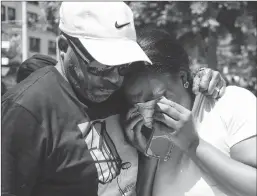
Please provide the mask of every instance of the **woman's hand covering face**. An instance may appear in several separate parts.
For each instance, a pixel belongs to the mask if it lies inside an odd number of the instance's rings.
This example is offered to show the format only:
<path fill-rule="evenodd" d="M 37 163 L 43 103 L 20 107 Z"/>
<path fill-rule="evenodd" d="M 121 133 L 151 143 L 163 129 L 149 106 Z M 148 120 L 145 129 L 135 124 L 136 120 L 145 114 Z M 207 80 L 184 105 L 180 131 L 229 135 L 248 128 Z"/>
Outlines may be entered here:
<path fill-rule="evenodd" d="M 169 100 L 163 97 L 156 105 L 155 110 L 153 117 L 154 121 L 155 121 L 153 125 L 155 129 L 159 129 L 168 133 L 170 137 L 169 137 L 171 141 L 183 151 L 188 152 L 192 145 L 198 142 L 199 138 L 196 130 L 193 118 L 191 111 L 187 109 L 181 105 Z M 142 129 L 145 122 L 142 115 L 138 111 L 138 107 L 132 107 L 127 114 L 125 120 L 123 124 L 124 126 L 125 134 L 129 142 L 136 148 L 141 152 L 145 152 L 147 145 L 147 140 L 142 133 Z"/>
<path fill-rule="evenodd" d="M 125 131 L 125 136 L 127 137 L 127 141 L 133 146 L 139 150 L 140 152 L 144 152 L 146 148 L 146 140 L 141 131 L 144 124 L 145 123 L 142 115 L 138 112 L 138 108 L 136 107 L 132 107 L 126 115 L 125 119 L 123 123 L 123 127 Z"/>
<path fill-rule="evenodd" d="M 158 102 L 158 106 L 155 110 L 154 119 L 158 122 L 154 123 L 155 129 L 159 128 L 162 130 L 166 130 L 169 132 L 175 131 L 172 135 L 173 143 L 182 149 L 182 150 L 187 151 L 191 144 L 197 140 L 198 138 L 194 125 L 191 111 L 180 105 L 166 99 L 162 99 Z M 126 95 L 131 104 L 135 104 L 144 100 L 150 100 L 149 97 L 152 96 L 152 100 L 162 96 L 168 86 L 166 85 L 168 77 L 160 77 L 157 73 L 155 77 L 143 76 L 134 78 L 129 81 L 126 87 Z M 222 78 L 220 73 L 209 69 L 205 69 L 198 72 L 194 78 L 193 91 L 196 93 L 201 92 L 206 95 L 216 98 L 222 96 L 225 90 L 225 80 Z M 144 117 L 139 113 L 138 108 L 134 107 L 128 112 L 126 117 L 123 122 L 125 133 L 129 142 L 140 151 L 142 152 L 146 149 L 147 141 L 142 132 L 142 128 L 144 124 Z M 220 89 L 219 94 L 217 92 L 216 88 Z M 153 82 L 148 82 L 151 77 Z M 134 85 L 130 85 L 132 81 Z"/>
<path fill-rule="evenodd" d="M 167 131 L 170 135 L 170 140 L 183 151 L 187 153 L 192 146 L 192 145 L 197 143 L 199 139 L 195 126 L 194 121 L 192 114 L 192 112 L 181 105 L 167 99 L 163 98 L 157 103 L 156 111 L 153 117 L 157 122 L 161 122 L 162 123 L 157 123 L 160 129 L 164 130 L 162 131 Z"/>
<path fill-rule="evenodd" d="M 226 86 L 226 82 L 225 81 L 221 75 L 220 72 L 212 70 L 213 69 L 207 68 L 201 68 L 196 74 L 196 75 L 193 80 L 193 90 L 194 94 L 198 94 L 200 92 L 207 96 L 210 96 L 214 98 L 218 98 L 222 97 L 225 91 Z"/>

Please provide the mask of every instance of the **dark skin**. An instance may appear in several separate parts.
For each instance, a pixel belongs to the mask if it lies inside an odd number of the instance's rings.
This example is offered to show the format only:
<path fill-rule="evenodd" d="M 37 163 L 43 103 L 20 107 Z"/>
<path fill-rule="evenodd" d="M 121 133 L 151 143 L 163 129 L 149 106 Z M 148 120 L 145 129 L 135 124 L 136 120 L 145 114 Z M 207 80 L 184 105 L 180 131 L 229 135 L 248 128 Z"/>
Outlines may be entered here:
<path fill-rule="evenodd" d="M 84 62 L 76 56 L 73 52 L 71 48 L 68 43 L 65 47 L 60 50 L 60 56 L 64 66 L 68 66 L 72 64 L 77 65 L 81 68 L 82 72 L 80 73 L 85 76 L 77 77 L 81 75 L 76 76 L 79 80 L 80 87 L 77 89 L 79 93 L 87 99 L 94 101 L 99 102 L 106 100 L 111 94 L 121 86 L 123 79 L 124 78 L 119 76 L 117 70 L 115 70 L 108 75 L 104 77 L 95 76 L 91 74 L 87 73 Z M 217 97 L 218 95 L 214 90 L 213 86 L 220 86 L 225 83 L 219 81 L 215 79 L 215 74 L 211 74 L 211 77 L 207 77 L 207 79 L 201 79 L 199 83 L 199 90 L 204 90 L 205 93 L 212 96 Z M 114 88 L 103 89 L 102 85 L 106 86 L 105 83 L 111 84 L 109 86 Z M 65 75 L 61 70 L 60 66 L 61 65 L 57 64 L 57 69 Z M 207 88 L 206 83 L 210 84 L 211 88 Z M 205 81 L 205 85 L 200 86 L 203 81 Z M 92 62 L 93 67 L 96 62 Z M 97 67 L 100 65 L 96 64 L 95 66 Z M 67 41 L 63 38 L 64 42 Z M 198 84 L 195 88 L 197 89 Z M 65 76 L 67 77 L 69 81 L 69 77 Z M 221 92 L 219 95 L 223 94 Z M 116 74 L 115 76 L 112 74 Z"/>
<path fill-rule="evenodd" d="M 117 65 L 114 69 L 103 76 L 98 76 L 93 74 L 88 71 L 87 67 L 95 67 L 99 68 L 106 67 L 106 65 L 104 65 L 95 60 L 94 60 L 88 64 L 83 60 L 83 55 L 77 54 L 73 46 L 65 36 L 61 35 L 58 41 L 61 46 L 59 50 L 60 50 L 60 59 L 56 66 L 57 70 L 67 79 L 73 88 L 77 95 L 87 100 L 98 103 L 102 102 L 108 99 L 114 92 L 120 88 L 123 82 L 124 76 L 120 76 L 117 70 Z M 78 50 L 83 50 L 78 47 Z M 74 70 L 76 71 L 69 71 Z"/>

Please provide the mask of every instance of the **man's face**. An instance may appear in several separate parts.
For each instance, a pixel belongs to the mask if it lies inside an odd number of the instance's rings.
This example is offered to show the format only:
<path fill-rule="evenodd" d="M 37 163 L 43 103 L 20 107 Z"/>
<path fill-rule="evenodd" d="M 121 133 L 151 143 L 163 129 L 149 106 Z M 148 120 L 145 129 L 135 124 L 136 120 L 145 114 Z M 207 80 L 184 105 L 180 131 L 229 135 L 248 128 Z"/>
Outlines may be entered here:
<path fill-rule="evenodd" d="M 73 88 L 79 95 L 88 100 L 94 102 L 102 102 L 108 99 L 114 92 L 120 88 L 123 82 L 124 76 L 120 76 L 117 66 L 113 67 L 107 66 L 100 63 L 93 59 L 89 61 L 85 60 L 84 56 L 76 45 L 70 42 L 69 41 L 69 46 L 64 59 L 64 64 L 66 76 Z"/>

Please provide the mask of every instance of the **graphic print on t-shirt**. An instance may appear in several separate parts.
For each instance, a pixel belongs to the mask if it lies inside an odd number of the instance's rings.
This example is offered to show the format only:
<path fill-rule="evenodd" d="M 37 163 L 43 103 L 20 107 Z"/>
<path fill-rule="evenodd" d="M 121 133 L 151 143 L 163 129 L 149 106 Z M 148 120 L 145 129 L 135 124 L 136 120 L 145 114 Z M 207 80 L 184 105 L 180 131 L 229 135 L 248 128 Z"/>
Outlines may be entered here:
<path fill-rule="evenodd" d="M 137 151 L 131 146 L 126 142 L 120 125 L 118 115 L 114 115 L 109 117 L 105 120 L 106 124 L 100 125 L 101 123 L 98 121 L 97 123 L 91 122 L 85 122 L 78 125 L 79 128 L 83 135 L 86 144 L 94 160 L 97 169 L 99 182 L 98 187 L 98 196 L 135 196 L 135 189 L 137 174 L 137 166 L 138 164 Z M 115 159 L 117 164 L 112 164 L 106 160 L 112 160 Z M 101 143 L 110 147 L 100 149 Z M 106 132 L 102 132 L 101 128 L 106 128 Z M 105 141 L 100 142 L 103 138 Z M 101 122 L 103 123 L 103 119 Z M 105 156 L 109 156 L 108 158 Z"/>
<path fill-rule="evenodd" d="M 86 122 L 78 125 L 78 126 L 81 131 L 83 135 L 86 134 L 84 137 L 85 138 L 85 142 L 95 163 L 98 175 L 98 179 L 100 183 L 105 184 L 111 181 L 118 175 L 119 175 L 121 166 L 121 160 L 118 154 L 114 144 L 112 140 L 108 134 L 106 130 L 105 123 L 105 121 L 99 120 L 100 121 Z"/>
<path fill-rule="evenodd" d="M 124 136 L 124 133 L 121 126 L 119 119 L 119 115 L 114 115 L 106 118 L 106 129 L 108 133 L 115 145 L 118 153 L 122 161 L 122 168 L 119 175 L 112 181 L 106 184 L 98 184 L 98 196 L 136 196 L 135 188 L 136 190 L 136 184 L 138 165 L 138 159 L 137 150 L 129 144 L 127 142 Z"/>

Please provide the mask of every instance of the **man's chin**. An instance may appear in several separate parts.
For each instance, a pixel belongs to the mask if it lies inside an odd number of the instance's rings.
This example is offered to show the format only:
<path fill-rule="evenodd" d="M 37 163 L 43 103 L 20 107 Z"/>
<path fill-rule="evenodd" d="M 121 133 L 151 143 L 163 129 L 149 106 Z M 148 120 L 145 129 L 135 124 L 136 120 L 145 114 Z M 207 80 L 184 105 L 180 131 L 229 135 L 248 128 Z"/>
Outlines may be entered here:
<path fill-rule="evenodd" d="M 103 93 L 105 94 L 101 93 L 99 93 L 89 96 L 89 100 L 93 102 L 100 103 L 105 101 L 114 93 Z"/>

